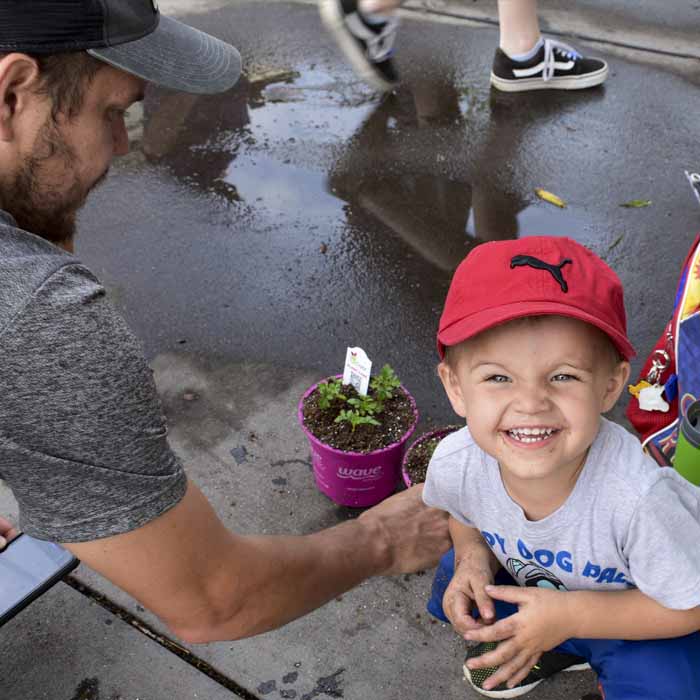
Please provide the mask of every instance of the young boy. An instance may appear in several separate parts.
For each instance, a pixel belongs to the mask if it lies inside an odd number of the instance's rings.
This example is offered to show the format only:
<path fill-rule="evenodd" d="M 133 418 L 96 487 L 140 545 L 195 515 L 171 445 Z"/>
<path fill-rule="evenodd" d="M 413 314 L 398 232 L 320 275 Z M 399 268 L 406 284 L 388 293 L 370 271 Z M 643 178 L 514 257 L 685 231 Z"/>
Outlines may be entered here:
<path fill-rule="evenodd" d="M 700 491 L 669 468 L 659 468 L 642 450 L 637 438 L 600 415 L 611 409 L 628 381 L 633 348 L 627 338 L 622 286 L 607 264 L 582 246 L 566 238 L 536 237 L 481 244 L 461 263 L 452 281 L 438 329 L 439 374 L 452 406 L 468 426 L 443 439 L 430 462 L 423 501 L 449 512 L 455 566 L 445 557 L 433 586 L 447 618 L 465 639 L 480 643 L 468 651 L 464 675 L 479 694 L 506 699 L 524 694 L 556 671 L 591 666 L 597 673 L 606 700 L 698 700 L 700 690 Z M 438 598 L 428 607 L 441 615 Z"/>

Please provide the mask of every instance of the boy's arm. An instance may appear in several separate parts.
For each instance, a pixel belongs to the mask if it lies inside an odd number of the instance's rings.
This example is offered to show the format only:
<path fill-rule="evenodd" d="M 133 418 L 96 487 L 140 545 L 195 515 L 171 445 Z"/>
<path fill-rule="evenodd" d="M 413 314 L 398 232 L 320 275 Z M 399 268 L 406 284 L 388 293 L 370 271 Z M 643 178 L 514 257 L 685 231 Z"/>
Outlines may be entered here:
<path fill-rule="evenodd" d="M 493 583 L 495 573 L 500 568 L 500 564 L 482 537 L 478 529 L 464 524 L 451 517 L 448 522 L 450 534 L 455 552 L 455 571 L 443 597 L 443 610 L 457 632 L 463 634 L 479 626 L 471 615 L 471 611 L 475 603 L 483 621 L 490 622 L 495 618 L 494 604 L 485 591 L 486 586 Z"/>
<path fill-rule="evenodd" d="M 700 606 L 686 610 L 676 610 L 667 608 L 638 590 L 634 589 L 625 591 L 576 591 L 568 594 L 572 608 L 571 618 L 574 628 L 572 636 L 583 638 L 604 638 L 634 640 L 655 639 L 680 637 L 700 630 Z"/>
<path fill-rule="evenodd" d="M 467 560 L 476 568 L 481 568 L 493 576 L 502 566 L 485 541 L 478 529 L 464 524 L 450 516 L 448 522 L 449 531 L 455 551 L 455 569 L 463 561 Z"/>
<path fill-rule="evenodd" d="M 615 591 L 582 591 L 566 592 L 535 588 L 523 588 L 515 586 L 490 586 L 485 590 L 492 598 L 516 604 L 519 608 L 517 613 L 490 626 L 469 631 L 464 635 L 466 639 L 479 642 L 492 641 L 501 642 L 495 650 L 468 662 L 471 669 L 499 666 L 499 670 L 484 684 L 485 689 L 494 688 L 504 681 L 511 687 L 524 679 L 544 651 L 550 650 L 570 638 L 600 638 L 637 640 L 680 637 L 700 629 L 700 606 L 685 611 L 668 609 L 637 590 Z"/>

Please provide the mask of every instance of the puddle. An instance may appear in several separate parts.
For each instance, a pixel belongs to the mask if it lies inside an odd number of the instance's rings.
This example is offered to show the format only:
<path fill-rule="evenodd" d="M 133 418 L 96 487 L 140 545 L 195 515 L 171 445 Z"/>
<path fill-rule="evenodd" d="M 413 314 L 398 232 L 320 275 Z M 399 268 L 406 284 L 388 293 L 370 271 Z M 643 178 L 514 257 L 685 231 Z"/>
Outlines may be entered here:
<path fill-rule="evenodd" d="M 311 228 L 322 227 L 329 241 L 341 226 L 351 234 L 364 214 L 361 224 L 391 230 L 406 254 L 415 255 L 448 276 L 470 249 L 480 242 L 531 235 L 570 235 L 585 243 L 595 239 L 595 226 L 587 214 L 572 207 L 560 211 L 536 201 L 532 192 L 521 191 L 516 173 L 509 177 L 509 169 L 527 135 L 529 119 L 513 119 L 508 130 L 500 129 L 503 118 L 510 119 L 511 105 L 495 99 L 486 87 L 457 87 L 442 79 L 419 82 L 391 97 L 379 98 L 357 83 L 341 85 L 324 67 L 309 63 L 290 69 L 258 74 L 222 96 L 195 96 L 158 93 L 146 104 L 143 150 L 150 161 L 164 164 L 179 178 L 226 207 L 271 224 L 287 223 L 285 234 L 303 242 Z M 345 248 L 362 257 L 362 235 Z"/>

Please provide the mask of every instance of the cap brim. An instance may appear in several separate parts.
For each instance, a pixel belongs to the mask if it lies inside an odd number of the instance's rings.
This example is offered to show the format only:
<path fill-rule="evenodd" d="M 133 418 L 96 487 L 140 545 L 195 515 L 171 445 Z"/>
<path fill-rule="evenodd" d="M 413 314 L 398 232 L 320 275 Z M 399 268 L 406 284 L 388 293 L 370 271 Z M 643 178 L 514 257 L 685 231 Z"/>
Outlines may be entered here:
<path fill-rule="evenodd" d="M 115 46 L 87 50 L 91 55 L 117 68 L 165 88 L 191 93 L 209 94 L 222 92 L 234 86 L 241 74 L 241 56 L 233 46 L 178 21 L 161 15 L 157 28 L 151 33 L 140 39 Z"/>
<path fill-rule="evenodd" d="M 610 325 L 591 315 L 575 307 L 554 302 L 520 302 L 481 311 L 457 322 L 438 333 L 438 353 L 443 359 L 445 348 L 459 343 L 497 325 L 526 316 L 549 315 L 558 315 L 577 319 L 595 326 L 605 333 L 612 341 L 624 359 L 628 360 L 636 356 L 634 348 L 626 336 Z"/>

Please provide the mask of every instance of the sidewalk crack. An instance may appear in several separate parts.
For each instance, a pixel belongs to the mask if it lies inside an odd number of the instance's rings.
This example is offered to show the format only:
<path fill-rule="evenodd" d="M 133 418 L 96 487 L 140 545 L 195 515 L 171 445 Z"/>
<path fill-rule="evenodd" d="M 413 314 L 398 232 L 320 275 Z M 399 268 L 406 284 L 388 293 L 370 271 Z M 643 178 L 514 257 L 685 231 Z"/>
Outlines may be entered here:
<path fill-rule="evenodd" d="M 115 616 L 170 652 L 243 700 L 261 700 L 258 696 L 253 694 L 181 645 L 158 632 L 147 623 L 137 617 L 98 591 L 68 574 L 64 579 L 63 582 L 110 612 Z"/>

